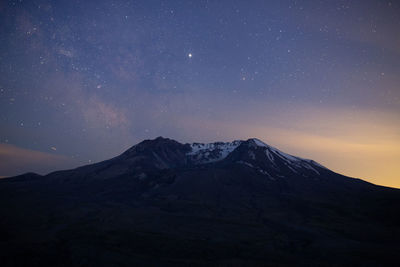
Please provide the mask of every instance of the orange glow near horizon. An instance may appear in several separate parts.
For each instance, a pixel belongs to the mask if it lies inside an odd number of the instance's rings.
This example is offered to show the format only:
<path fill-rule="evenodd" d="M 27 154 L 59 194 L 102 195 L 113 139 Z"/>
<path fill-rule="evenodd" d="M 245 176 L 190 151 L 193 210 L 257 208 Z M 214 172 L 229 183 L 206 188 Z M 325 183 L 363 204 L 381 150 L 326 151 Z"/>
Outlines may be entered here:
<path fill-rule="evenodd" d="M 232 121 L 206 121 L 202 127 L 206 130 L 199 129 L 199 138 L 207 132 L 218 132 L 222 140 L 245 139 L 255 137 L 287 153 L 305 158 L 313 159 L 331 170 L 344 175 L 365 180 L 372 183 L 386 186 L 400 188 L 400 116 L 392 112 L 363 110 L 352 110 L 340 108 L 325 108 L 315 109 L 304 106 L 292 106 L 283 108 L 278 120 L 270 120 L 271 114 L 276 111 L 266 110 L 256 104 L 253 108 L 254 113 L 248 115 L 244 113 L 238 114 L 232 114 Z M 214 135 L 202 141 L 212 141 L 216 139 Z M 246 124 L 237 125 L 238 121 L 246 121 Z M 194 128 L 199 126 L 190 125 Z"/>
<path fill-rule="evenodd" d="M 344 175 L 365 180 L 375 184 L 393 187 L 400 188 L 400 182 L 399 178 L 400 170 L 400 144 L 393 140 L 387 140 L 379 144 L 363 143 L 364 142 L 357 143 L 347 142 L 346 140 L 308 135 L 304 135 L 300 137 L 298 135 L 294 137 L 287 136 L 282 142 L 281 148 L 290 153 L 313 159 L 317 159 L 321 164 L 334 171 Z"/>
<path fill-rule="evenodd" d="M 329 169 L 344 175 L 365 180 L 378 185 L 400 188 L 400 122 L 396 116 L 384 113 L 372 114 L 368 112 L 361 114 L 356 114 L 355 118 L 350 116 L 346 116 L 346 112 L 335 111 L 328 114 L 321 113 L 317 116 L 306 116 L 301 120 L 294 123 L 295 129 L 260 129 L 259 132 L 264 134 L 266 141 L 289 153 L 318 161 Z"/>
<path fill-rule="evenodd" d="M 325 109 L 313 110 L 303 106 L 292 106 L 281 113 L 278 121 L 267 120 L 263 113 L 257 111 L 256 115 L 232 114 L 229 120 L 204 120 L 190 117 L 176 122 L 182 125 L 182 138 L 170 136 L 165 136 L 181 142 L 204 142 L 227 141 L 238 139 L 245 139 L 255 137 L 287 153 L 305 158 L 313 159 L 331 170 L 344 175 L 365 180 L 372 183 L 385 186 L 400 188 L 400 119 L 395 113 L 371 111 L 354 112 L 350 110 L 336 109 Z M 72 166 L 71 159 L 68 157 L 18 148 L 10 145 L 2 144 L 0 148 L 0 158 L 8 161 L 9 169 L 14 165 L 23 171 L 34 171 L 38 169 L 43 169 L 42 173 Z M 118 152 L 111 154 L 105 158 L 97 159 L 96 161 L 108 159 L 122 152 L 142 139 L 130 142 Z M 0 169 L 0 176 L 9 175 L 12 171 L 7 169 Z M 281 126 L 279 121 L 283 119 L 284 125 L 292 125 L 289 129 Z M 246 120 L 247 124 L 238 124 Z M 75 165 L 84 165 L 84 163 L 75 163 Z"/>

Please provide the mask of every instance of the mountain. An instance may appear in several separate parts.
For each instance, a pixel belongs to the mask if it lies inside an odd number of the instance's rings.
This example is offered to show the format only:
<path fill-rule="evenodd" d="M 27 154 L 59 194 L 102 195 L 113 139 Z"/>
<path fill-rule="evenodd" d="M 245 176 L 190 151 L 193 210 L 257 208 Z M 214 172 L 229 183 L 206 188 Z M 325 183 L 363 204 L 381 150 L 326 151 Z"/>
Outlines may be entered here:
<path fill-rule="evenodd" d="M 183 144 L 170 139 L 160 137 L 153 140 L 145 140 L 112 159 L 70 170 L 59 171 L 43 176 L 32 173 L 0 180 L 0 261 L 3 266 L 182 266 L 278 266 L 297 265 L 338 266 L 395 266 L 400 252 L 400 190 L 380 186 L 338 174 L 311 160 L 289 155 L 254 138 L 243 141 Z"/>

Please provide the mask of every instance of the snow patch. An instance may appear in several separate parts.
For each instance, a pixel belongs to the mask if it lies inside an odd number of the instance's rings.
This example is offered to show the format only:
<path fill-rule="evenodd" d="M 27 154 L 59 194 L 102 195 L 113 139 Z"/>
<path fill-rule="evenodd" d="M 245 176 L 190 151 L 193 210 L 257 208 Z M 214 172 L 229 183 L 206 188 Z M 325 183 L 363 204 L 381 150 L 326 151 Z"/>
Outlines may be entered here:
<path fill-rule="evenodd" d="M 269 146 L 260 140 L 256 138 L 252 138 L 251 140 L 258 146 L 263 147 L 267 147 Z"/>
<path fill-rule="evenodd" d="M 261 174 L 266 175 L 272 180 L 274 180 L 276 179 L 272 177 L 267 171 L 260 169 L 258 170 Z"/>
<path fill-rule="evenodd" d="M 248 166 L 252 168 L 254 168 L 254 166 L 250 163 L 243 161 L 238 161 L 235 163 L 243 164 Z"/>
<path fill-rule="evenodd" d="M 309 162 L 310 163 L 324 169 L 329 170 L 329 169 L 325 167 L 317 162 L 316 162 L 313 160 L 308 160 Z"/>
<path fill-rule="evenodd" d="M 302 166 L 308 169 L 313 171 L 319 175 L 320 175 L 320 173 L 308 164 L 307 163 L 303 163 L 305 164 L 302 164 Z"/>
<path fill-rule="evenodd" d="M 300 158 L 283 152 L 274 147 L 270 146 L 258 139 L 253 138 L 246 141 L 237 140 L 232 142 L 199 143 L 190 144 L 191 150 L 187 154 L 195 164 L 200 164 L 216 162 L 224 159 L 242 143 L 250 141 L 252 147 L 256 146 L 264 148 L 264 152 L 269 161 L 272 163 L 272 168 L 277 169 L 277 160 L 279 159 L 283 160 L 284 164 L 294 173 L 301 173 L 301 169 L 307 169 L 312 171 L 319 175 L 320 175 L 318 168 L 328 169 L 312 160 Z M 256 159 L 255 153 L 249 149 L 248 154 L 252 161 Z M 254 168 L 258 168 L 247 162 L 239 162 Z M 161 160 L 161 165 L 164 165 Z"/>
<path fill-rule="evenodd" d="M 270 153 L 268 147 L 265 151 L 266 154 L 268 158 L 271 162 L 274 162 L 274 158 L 272 154 Z"/>
<path fill-rule="evenodd" d="M 225 158 L 235 149 L 243 142 L 237 139 L 236 141 L 224 143 L 225 142 L 205 143 L 207 144 L 201 143 L 196 143 L 190 144 L 192 150 L 186 154 L 191 157 L 198 163 L 209 163 L 219 161 Z"/>
<path fill-rule="evenodd" d="M 255 160 L 256 158 L 256 157 L 253 151 L 249 150 L 251 151 L 248 151 L 248 153 L 251 159 Z"/>

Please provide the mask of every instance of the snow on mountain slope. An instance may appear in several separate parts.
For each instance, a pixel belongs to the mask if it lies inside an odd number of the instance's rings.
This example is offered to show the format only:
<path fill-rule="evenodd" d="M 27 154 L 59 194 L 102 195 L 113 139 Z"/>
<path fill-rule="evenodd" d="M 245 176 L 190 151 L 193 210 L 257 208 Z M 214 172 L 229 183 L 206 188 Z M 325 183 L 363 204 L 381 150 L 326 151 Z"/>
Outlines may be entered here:
<path fill-rule="evenodd" d="M 292 171 L 296 173 L 300 170 L 305 168 L 314 172 L 319 175 L 320 173 L 316 167 L 321 167 L 319 168 L 328 169 L 312 160 L 290 155 L 281 151 L 274 147 L 268 145 L 258 139 L 254 138 L 249 140 L 256 145 L 265 148 L 265 152 L 268 159 L 274 164 L 275 159 L 278 158 L 282 160 L 287 167 Z"/>
<path fill-rule="evenodd" d="M 219 161 L 225 158 L 244 141 L 236 140 L 232 142 L 225 142 L 227 143 L 222 142 L 208 143 L 207 144 L 201 143 L 196 143 L 190 144 L 192 150 L 187 154 L 192 160 L 198 164 L 208 163 L 213 162 Z"/>
<path fill-rule="evenodd" d="M 231 142 L 200 143 L 189 144 L 192 150 L 186 154 L 188 155 L 195 164 L 202 164 L 220 161 L 224 159 L 242 144 L 247 144 L 250 149 L 248 152 L 249 157 L 249 161 L 256 161 L 256 155 L 251 149 L 264 149 L 265 158 L 260 160 L 269 161 L 272 166 L 276 166 L 278 161 L 282 163 L 293 172 L 296 173 L 302 169 L 306 169 L 314 172 L 314 173 L 319 175 L 318 167 L 326 169 L 326 168 L 312 160 L 302 158 L 290 155 L 270 146 L 258 139 L 253 138 L 246 141 L 238 140 Z M 237 162 L 249 166 L 254 166 L 254 163 L 241 160 Z"/>

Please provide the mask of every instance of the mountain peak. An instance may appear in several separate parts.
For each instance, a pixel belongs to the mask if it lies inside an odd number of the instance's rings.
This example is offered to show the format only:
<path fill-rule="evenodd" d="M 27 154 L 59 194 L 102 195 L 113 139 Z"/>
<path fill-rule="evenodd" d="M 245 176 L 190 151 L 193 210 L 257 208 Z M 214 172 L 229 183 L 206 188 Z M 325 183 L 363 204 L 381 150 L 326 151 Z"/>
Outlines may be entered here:
<path fill-rule="evenodd" d="M 163 136 L 159 136 L 153 139 L 147 139 L 139 143 L 139 144 L 146 143 L 152 143 L 152 144 L 169 142 L 171 141 L 176 142 L 175 140 L 167 138 L 164 138 Z"/>
<path fill-rule="evenodd" d="M 89 173 L 96 173 L 97 177 L 109 178 L 120 175 L 142 175 L 152 173 L 157 170 L 164 170 L 177 171 L 178 169 L 205 168 L 247 168 L 247 171 L 255 172 L 268 177 L 272 180 L 280 179 L 284 177 L 318 177 L 330 171 L 314 161 L 290 155 L 283 152 L 267 144 L 256 138 L 252 138 L 245 140 L 237 140 L 229 142 L 199 143 L 190 143 L 182 144 L 172 139 L 160 137 L 150 140 L 145 140 L 132 147 L 119 156 L 109 160 L 79 168 L 85 170 L 85 176 Z M 211 164 L 215 167 L 209 166 Z"/>
<path fill-rule="evenodd" d="M 270 254 L 277 253 L 277 259 L 287 254 L 292 260 L 289 265 L 293 265 L 305 255 L 310 255 L 310 265 L 318 265 L 314 260 L 320 256 L 320 247 L 325 246 L 326 255 L 332 254 L 332 248 L 344 248 L 337 255 L 351 254 L 349 248 L 363 257 L 360 248 L 369 248 L 373 251 L 382 246 L 382 251 L 396 247 L 398 240 L 388 243 L 387 236 L 398 233 L 400 193 L 337 174 L 324 168 L 313 161 L 289 155 L 255 138 L 225 142 L 183 144 L 168 138 L 160 137 L 152 140 L 145 140 L 115 158 L 75 169 L 57 172 L 43 176 L 29 174 L 0 180 L 0 233 L 14 233 L 1 239 L 5 249 L 12 248 L 20 250 L 20 240 L 26 242 L 26 255 L 32 256 L 32 240 L 38 235 L 45 238 L 38 248 L 38 252 L 54 248 L 45 264 L 54 260 L 54 255 L 66 252 L 66 262 L 70 265 L 78 265 L 82 262 L 78 256 L 76 264 L 70 264 L 70 250 L 86 257 L 108 254 L 104 261 L 94 265 L 110 264 L 109 255 L 116 255 L 115 264 L 121 263 L 121 258 L 134 258 L 141 253 L 147 253 L 152 264 L 154 257 L 171 259 L 170 254 L 175 252 L 176 262 L 192 263 L 194 259 L 202 259 L 204 255 L 220 255 L 224 263 L 227 255 L 233 259 L 239 255 L 252 255 L 250 265 L 254 265 L 254 259 L 264 259 L 258 265 L 263 265 L 271 260 Z M 111 240 L 117 242 L 119 251 L 107 243 L 95 244 L 98 240 Z M 372 244 L 381 233 L 382 244 Z M 366 239 L 365 233 L 373 232 L 371 239 Z M 147 265 L 143 261 L 126 265 Z M 59 238 L 65 239 L 60 250 Z M 182 255 L 193 257 L 183 261 Z M 101 249 L 110 247 L 110 252 Z M 20 214 L 30 215 L 28 219 Z M 372 265 L 381 260 L 377 258 Z M 22 255 L 19 250 L 16 257 Z"/>
<path fill-rule="evenodd" d="M 306 177 L 310 177 L 316 175 L 320 176 L 321 172 L 329 171 L 329 170 L 312 160 L 305 159 L 285 153 L 271 146 L 256 138 L 252 138 L 245 140 L 237 140 L 230 142 L 198 143 L 187 144 L 190 150 L 185 154 L 189 157 L 188 162 L 198 165 L 211 163 L 226 164 L 240 164 L 254 169 L 259 173 L 266 175 L 273 179 L 277 177 L 286 177 L 302 175 Z"/>
<path fill-rule="evenodd" d="M 183 145 L 178 142 L 172 139 L 161 137 L 163 136 L 160 136 L 154 139 L 147 139 L 133 146 L 124 153 L 126 153 L 131 151 L 138 150 L 149 149 L 158 147 L 163 146 L 167 146 L 171 145 L 176 146 Z"/>
<path fill-rule="evenodd" d="M 268 145 L 259 139 L 255 138 L 251 138 L 245 141 L 248 142 L 249 142 L 261 147 L 269 147 L 269 145 Z"/>
<path fill-rule="evenodd" d="M 194 162 L 198 164 L 215 162 L 223 160 L 225 158 L 240 145 L 244 141 L 238 140 L 230 142 L 225 142 L 203 143 L 196 143 L 188 144 L 191 149 L 187 154 L 191 159 Z"/>

